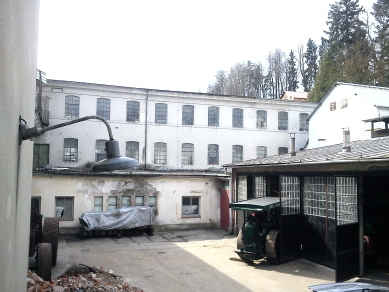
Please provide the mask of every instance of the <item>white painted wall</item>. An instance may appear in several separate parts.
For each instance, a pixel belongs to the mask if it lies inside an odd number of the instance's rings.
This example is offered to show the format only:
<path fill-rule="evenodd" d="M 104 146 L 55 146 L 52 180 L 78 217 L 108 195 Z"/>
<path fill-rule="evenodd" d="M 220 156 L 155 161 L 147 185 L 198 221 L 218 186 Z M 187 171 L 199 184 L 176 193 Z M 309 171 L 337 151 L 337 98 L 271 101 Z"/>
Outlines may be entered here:
<path fill-rule="evenodd" d="M 355 85 L 339 84 L 334 88 L 322 102 L 317 110 L 310 119 L 309 124 L 309 148 L 313 148 L 342 143 L 343 139 L 343 133 L 342 128 L 350 128 L 350 141 L 370 139 L 371 135 L 370 129 L 372 124 L 361 122 L 364 120 L 374 118 L 380 116 L 388 115 L 389 111 L 381 108 L 377 109 L 374 105 L 389 106 L 389 89 L 367 86 L 359 86 Z M 348 108 L 341 108 L 341 100 L 348 100 Z M 330 106 L 331 102 L 336 102 L 336 110 L 330 111 Z"/>
<path fill-rule="evenodd" d="M 34 104 L 36 67 L 39 1 L 20 0 L 16 1 L 0 1 L 0 98 L 1 102 L 0 107 L 0 164 L 3 168 L 0 177 L 0 291 L 26 291 L 26 281 L 28 266 L 28 253 L 30 210 L 31 174 L 32 160 L 32 149 L 33 143 L 25 140 L 19 147 L 18 138 L 19 114 L 27 121 L 29 125 L 34 126 Z"/>
<path fill-rule="evenodd" d="M 41 198 L 41 213 L 49 217 L 55 216 L 55 197 L 74 197 L 74 221 L 60 221 L 60 229 L 64 232 L 73 232 L 79 230 L 79 222 L 78 218 L 85 212 L 94 212 L 94 196 L 103 196 L 103 209 L 108 210 L 108 196 L 120 196 L 129 193 L 139 195 L 147 195 L 151 194 L 157 196 L 157 212 L 155 224 L 161 229 L 166 228 L 172 229 L 177 228 L 190 228 L 190 226 L 200 227 L 214 227 L 218 228 L 220 223 L 220 194 L 221 182 L 217 179 L 213 177 L 201 176 L 188 178 L 176 176 L 153 177 L 93 176 L 57 175 L 51 175 L 35 173 L 33 176 L 32 191 L 32 196 Z M 200 197 L 200 217 L 196 218 L 185 218 L 181 216 L 182 200 L 182 196 L 193 196 Z"/>
<path fill-rule="evenodd" d="M 80 97 L 80 117 L 96 114 L 96 105 L 98 97 L 110 98 L 111 102 L 111 117 L 109 122 L 113 131 L 114 138 L 119 141 L 121 154 L 125 155 L 126 141 L 138 141 L 140 146 L 140 165 L 145 163 L 143 153 L 145 145 L 146 97 L 148 93 L 147 123 L 148 127 L 146 155 L 147 159 L 146 163 L 151 165 L 154 161 L 154 142 L 167 142 L 167 168 L 172 169 L 206 169 L 213 166 L 208 164 L 207 158 L 208 150 L 208 144 L 219 144 L 219 163 L 216 167 L 232 162 L 232 145 L 243 145 L 244 160 L 256 159 L 256 146 L 267 146 L 269 156 L 278 154 L 278 147 L 289 147 L 289 133 L 296 133 L 296 149 L 303 148 L 308 138 L 308 132 L 299 132 L 299 113 L 311 113 L 317 103 L 300 102 L 284 100 L 272 100 L 241 98 L 203 94 L 141 89 L 71 82 L 48 80 L 48 84 L 43 89 L 43 95 L 50 97 L 50 125 L 56 124 L 67 121 L 65 117 L 65 95 L 76 95 Z M 89 121 L 52 131 L 37 139 L 35 143 L 50 143 L 50 162 L 59 166 L 79 166 L 95 160 L 95 139 L 108 139 L 107 132 L 103 123 L 96 121 Z M 75 163 L 63 162 L 63 142 L 64 138 L 79 138 L 79 160 Z M 136 123 L 126 122 L 126 104 L 127 100 L 135 100 L 140 102 L 140 121 Z M 181 166 L 181 143 L 194 143 L 194 165 L 188 166 Z M 168 120 L 166 125 L 155 124 L 155 103 L 168 103 Z M 182 105 L 194 105 L 194 126 L 182 126 Z M 244 125 L 243 129 L 232 128 L 232 108 L 242 108 L 244 112 Z M 218 106 L 220 111 L 219 115 L 220 119 L 219 127 L 208 127 L 208 106 Z M 256 129 L 256 112 L 259 109 L 267 110 L 268 120 L 268 126 L 267 130 Z M 289 128 L 286 132 L 278 130 L 278 111 L 289 111 Z"/>

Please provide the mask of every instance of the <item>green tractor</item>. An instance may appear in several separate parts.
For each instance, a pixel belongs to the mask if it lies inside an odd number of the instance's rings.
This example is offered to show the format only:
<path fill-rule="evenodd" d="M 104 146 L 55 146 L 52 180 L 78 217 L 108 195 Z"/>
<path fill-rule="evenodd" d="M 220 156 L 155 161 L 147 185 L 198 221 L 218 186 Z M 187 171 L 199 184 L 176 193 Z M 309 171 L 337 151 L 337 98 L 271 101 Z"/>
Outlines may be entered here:
<path fill-rule="evenodd" d="M 235 251 L 242 260 L 248 262 L 265 258 L 271 264 L 280 264 L 279 248 L 279 227 L 280 205 L 280 198 L 276 197 L 265 197 L 261 198 L 231 203 L 230 205 L 230 209 L 244 212 L 244 221 L 242 228 L 239 232 L 237 240 L 237 250 Z"/>

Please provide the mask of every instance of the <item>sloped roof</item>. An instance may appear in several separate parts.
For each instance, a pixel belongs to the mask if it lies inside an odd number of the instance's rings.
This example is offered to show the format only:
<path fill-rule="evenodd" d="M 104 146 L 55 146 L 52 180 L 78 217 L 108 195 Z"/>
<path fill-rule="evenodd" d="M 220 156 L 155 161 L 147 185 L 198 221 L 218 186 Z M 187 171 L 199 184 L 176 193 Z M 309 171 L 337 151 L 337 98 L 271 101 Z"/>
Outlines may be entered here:
<path fill-rule="evenodd" d="M 317 164 L 326 163 L 367 161 L 382 160 L 382 159 L 389 160 L 389 137 L 384 137 L 382 138 L 378 138 L 366 140 L 362 140 L 350 142 L 351 152 L 342 152 L 343 143 L 328 146 L 304 150 L 296 152 L 296 156 L 290 156 L 287 154 L 265 157 L 267 158 L 249 160 L 230 164 L 222 165 L 225 167 L 231 167 L 233 168 L 245 166 L 278 165 L 287 165 L 310 164 L 310 163 Z"/>
<path fill-rule="evenodd" d="M 317 106 L 311 113 L 308 117 L 307 120 L 308 122 L 311 118 L 321 106 L 335 88 L 340 85 L 356 87 L 357 88 L 369 91 L 369 101 L 370 101 L 374 104 L 380 104 L 379 107 L 384 107 L 389 106 L 389 87 L 382 87 L 369 85 L 365 85 L 348 83 L 340 82 L 336 82 L 325 95 L 321 100 Z M 383 99 L 381 95 L 382 93 L 383 92 L 387 95 L 387 99 Z"/>

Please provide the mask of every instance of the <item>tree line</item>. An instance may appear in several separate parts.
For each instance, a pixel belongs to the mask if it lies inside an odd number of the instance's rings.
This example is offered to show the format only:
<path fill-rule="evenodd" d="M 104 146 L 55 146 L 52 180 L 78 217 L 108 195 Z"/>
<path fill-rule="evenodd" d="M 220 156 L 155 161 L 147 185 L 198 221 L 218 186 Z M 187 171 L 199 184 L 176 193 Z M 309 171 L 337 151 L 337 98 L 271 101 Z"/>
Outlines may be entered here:
<path fill-rule="evenodd" d="M 229 71 L 219 70 L 215 76 L 216 81 L 208 86 L 208 93 L 239 96 L 251 98 L 268 98 L 279 99 L 283 91 L 295 91 L 300 88 L 309 93 L 309 100 L 317 102 L 322 98 L 335 82 L 344 82 L 389 87 L 389 0 L 378 0 L 373 4 L 371 14 L 367 13 L 359 4 L 359 0 L 340 0 L 331 5 L 328 13 L 327 28 L 319 46 L 310 38 L 305 45 L 301 45 L 296 49 L 286 53 L 278 49 L 269 53 L 264 62 L 253 63 L 249 61 L 245 63 L 237 63 Z"/>

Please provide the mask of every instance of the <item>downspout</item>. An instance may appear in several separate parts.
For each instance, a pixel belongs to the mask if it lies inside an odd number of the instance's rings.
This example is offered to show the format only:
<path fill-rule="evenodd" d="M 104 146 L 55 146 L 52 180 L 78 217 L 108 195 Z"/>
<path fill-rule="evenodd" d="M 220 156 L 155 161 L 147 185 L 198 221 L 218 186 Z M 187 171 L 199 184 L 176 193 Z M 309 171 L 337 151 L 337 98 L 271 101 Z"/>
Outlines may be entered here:
<path fill-rule="evenodd" d="M 145 102 L 145 108 L 146 106 L 145 113 L 145 129 L 144 150 L 144 170 L 148 169 L 147 168 L 147 142 L 148 124 L 148 103 L 149 91 L 147 90 Z"/>

